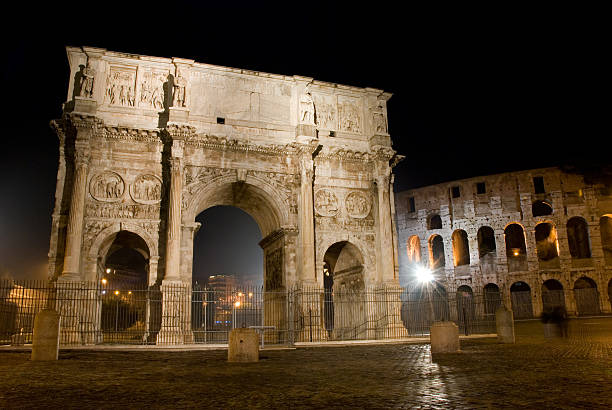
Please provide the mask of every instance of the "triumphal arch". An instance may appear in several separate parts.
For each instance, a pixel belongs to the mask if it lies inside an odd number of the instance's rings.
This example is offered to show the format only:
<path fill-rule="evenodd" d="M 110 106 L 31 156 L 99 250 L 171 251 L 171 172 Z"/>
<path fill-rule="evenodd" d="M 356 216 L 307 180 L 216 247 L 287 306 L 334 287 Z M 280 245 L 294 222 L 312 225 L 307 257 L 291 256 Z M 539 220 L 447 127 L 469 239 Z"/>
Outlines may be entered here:
<path fill-rule="evenodd" d="M 393 151 L 387 125 L 387 102 L 391 95 L 381 90 L 340 85 L 299 76 L 285 76 L 205 64 L 182 58 L 163 58 L 122 53 L 89 47 L 66 47 L 71 74 L 62 118 L 51 122 L 60 139 L 60 158 L 49 256 L 50 278 L 58 283 L 99 281 L 103 274 L 105 259 L 119 238 L 137 249 L 147 261 L 148 282 L 151 286 L 192 285 L 193 236 L 201 226 L 194 220 L 201 211 L 216 205 L 232 205 L 249 213 L 258 224 L 263 236 L 265 291 L 324 286 L 324 271 L 335 270 L 336 285 L 345 289 L 399 285 L 391 168 L 402 158 Z M 176 307 L 169 301 L 163 305 L 170 311 Z"/>

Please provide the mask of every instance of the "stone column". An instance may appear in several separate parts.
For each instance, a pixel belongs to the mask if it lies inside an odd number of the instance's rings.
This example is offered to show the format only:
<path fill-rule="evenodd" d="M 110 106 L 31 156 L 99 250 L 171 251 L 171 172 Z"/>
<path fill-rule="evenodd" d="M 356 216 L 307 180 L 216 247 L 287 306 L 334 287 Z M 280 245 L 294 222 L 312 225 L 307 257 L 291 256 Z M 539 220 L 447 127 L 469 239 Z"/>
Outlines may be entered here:
<path fill-rule="evenodd" d="M 299 226 L 300 232 L 300 239 L 302 267 L 301 281 L 313 284 L 317 282 L 315 264 L 315 241 L 314 226 L 313 193 L 314 161 L 311 159 L 312 155 L 312 150 L 304 150 L 301 160 L 301 177 L 299 210 L 300 222 Z"/>
<path fill-rule="evenodd" d="M 177 281 L 180 279 L 180 249 L 181 227 L 181 206 L 182 184 L 182 158 L 174 156 L 171 160 L 171 177 L 168 207 L 167 232 L 167 240 L 165 260 L 165 276 L 164 280 Z M 175 141 L 173 145 L 174 152 L 174 145 L 178 143 Z"/>
<path fill-rule="evenodd" d="M 395 196 L 393 192 L 394 174 L 391 174 L 390 187 L 390 200 L 392 231 L 393 250 L 394 260 L 393 266 L 394 272 L 394 278 L 399 284 L 399 266 L 398 243 L 398 238 L 396 217 L 395 202 Z"/>
<path fill-rule="evenodd" d="M 180 273 L 181 254 L 182 208 L 182 181 L 184 140 L 195 133 L 195 128 L 185 124 L 173 124 L 167 124 L 166 131 L 171 141 L 170 176 L 170 187 L 168 197 L 167 233 L 165 261 L 165 272 L 160 289 L 162 296 L 162 308 L 161 327 L 157 340 L 157 344 L 180 344 L 192 342 L 191 323 L 190 315 L 191 283 L 185 283 Z"/>
<path fill-rule="evenodd" d="M 75 167 L 74 180 L 72 190 L 66 239 L 66 248 L 62 275 L 69 279 L 77 279 L 80 274 L 80 266 L 83 224 L 84 220 L 84 206 L 86 191 L 89 158 L 85 152 L 78 150 L 75 154 Z"/>
<path fill-rule="evenodd" d="M 394 256 L 391 214 L 390 193 L 390 177 L 384 174 L 376 176 L 376 182 L 378 198 L 378 221 L 379 251 L 378 260 L 379 258 L 379 277 L 383 283 L 394 282 Z"/>

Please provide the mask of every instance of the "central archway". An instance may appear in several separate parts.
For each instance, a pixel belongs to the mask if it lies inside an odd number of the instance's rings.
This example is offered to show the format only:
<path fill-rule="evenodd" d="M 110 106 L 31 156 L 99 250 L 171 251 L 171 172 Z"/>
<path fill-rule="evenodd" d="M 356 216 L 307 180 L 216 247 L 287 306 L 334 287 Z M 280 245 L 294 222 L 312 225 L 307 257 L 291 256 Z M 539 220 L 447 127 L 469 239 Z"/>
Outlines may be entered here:
<path fill-rule="evenodd" d="M 285 273 L 289 271 L 295 274 L 295 260 L 286 257 L 288 248 L 296 246 L 295 238 L 296 234 L 294 214 L 290 212 L 289 203 L 284 199 L 285 195 L 272 185 L 260 179 L 247 175 L 244 180 L 238 180 L 235 175 L 218 178 L 194 191 L 182 216 L 184 231 L 181 247 L 181 276 L 184 281 L 191 282 L 193 275 L 193 241 L 200 224 L 196 222 L 196 217 L 205 210 L 217 206 L 230 206 L 238 208 L 252 217 L 261 231 L 262 239 L 259 244 L 264 251 L 264 290 L 269 291 L 273 290 L 288 289 L 297 279 L 294 275 L 288 278 Z M 290 265 L 294 269 L 287 269 Z"/>
<path fill-rule="evenodd" d="M 215 178 L 205 183 L 187 186 L 186 205 L 182 213 L 183 228 L 181 248 L 181 280 L 186 283 L 193 283 L 194 238 L 201 225 L 195 218 L 205 211 L 218 206 L 227 206 L 237 208 L 249 215 L 255 222 L 261 233 L 262 238 L 259 244 L 263 253 L 263 269 L 258 267 L 260 272 L 263 270 L 263 288 L 242 289 L 235 283 L 221 291 L 214 290 L 210 287 L 194 289 L 196 305 L 195 310 L 192 301 L 192 315 L 191 322 L 195 338 L 198 342 L 215 340 L 226 341 L 230 328 L 245 326 L 269 326 L 274 328 L 266 332 L 266 342 L 283 343 L 288 336 L 287 291 L 298 281 L 296 255 L 297 238 L 296 215 L 285 193 L 268 181 L 255 177 L 248 172 L 239 172 Z M 215 333 L 218 326 L 221 330 Z M 215 329 L 209 329 L 212 324 Z"/>
<path fill-rule="evenodd" d="M 363 296 L 365 291 L 364 270 L 364 261 L 361 251 L 353 244 L 347 241 L 335 242 L 328 248 L 324 255 L 323 281 L 324 285 L 324 322 L 328 337 L 338 339 L 361 339 L 366 337 L 366 309 Z"/>

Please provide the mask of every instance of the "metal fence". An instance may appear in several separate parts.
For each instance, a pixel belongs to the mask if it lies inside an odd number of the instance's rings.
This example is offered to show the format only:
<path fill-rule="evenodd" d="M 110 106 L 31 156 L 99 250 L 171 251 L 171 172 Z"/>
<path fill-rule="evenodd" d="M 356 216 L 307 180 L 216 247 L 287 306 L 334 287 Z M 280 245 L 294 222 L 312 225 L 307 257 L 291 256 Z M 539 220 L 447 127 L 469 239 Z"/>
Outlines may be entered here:
<path fill-rule="evenodd" d="M 64 346 L 90 344 L 226 344 L 230 331 L 236 327 L 254 327 L 262 334 L 264 343 L 281 344 L 351 340 L 369 340 L 392 339 L 427 335 L 434 320 L 452 320 L 458 325 L 461 334 L 495 333 L 495 310 L 503 303 L 499 292 L 433 291 L 425 289 L 410 290 L 397 287 L 369 288 L 343 292 L 317 288 L 296 289 L 271 292 L 256 288 L 234 288 L 214 289 L 177 283 L 150 287 L 116 283 L 69 282 L 63 283 L 0 281 L 0 344 L 31 344 L 34 316 L 42 309 L 53 308 L 62 316 L 60 342 Z M 510 302 L 517 318 L 534 316 L 530 296 L 513 292 Z M 592 294 L 584 292 L 583 300 L 576 298 L 583 308 L 595 311 Z M 560 296 L 552 293 L 543 302 L 544 307 L 561 302 Z"/>

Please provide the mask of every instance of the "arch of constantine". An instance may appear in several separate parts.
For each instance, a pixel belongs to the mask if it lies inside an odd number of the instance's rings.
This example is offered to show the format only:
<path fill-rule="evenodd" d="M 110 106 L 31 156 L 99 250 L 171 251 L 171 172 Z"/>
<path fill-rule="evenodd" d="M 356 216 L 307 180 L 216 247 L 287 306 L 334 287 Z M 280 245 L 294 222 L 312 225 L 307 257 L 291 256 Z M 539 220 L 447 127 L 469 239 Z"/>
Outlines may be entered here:
<path fill-rule="evenodd" d="M 60 140 L 60 158 L 49 257 L 49 274 L 60 290 L 62 285 L 101 281 L 107 261 L 117 249 L 128 248 L 135 250 L 144 262 L 148 285 L 158 286 L 164 298 L 162 316 L 169 339 L 182 344 L 181 325 L 189 314 L 188 301 L 172 297 L 165 289 L 192 285 L 193 237 L 200 227 L 195 218 L 201 212 L 215 205 L 231 205 L 248 212 L 258 224 L 264 238 L 259 242 L 264 252 L 264 291 L 324 287 L 324 268 L 341 267 L 337 280 L 343 288 L 399 287 L 392 168 L 402 158 L 393 150 L 387 127 L 386 102 L 392 95 L 378 89 L 353 87 L 323 82 L 305 77 L 270 74 L 199 63 L 189 59 L 153 57 L 115 52 L 91 47 L 66 47 L 71 74 L 62 118 L 51 122 Z M 96 318 L 85 320 L 72 308 L 61 308 L 72 312 L 75 322 L 65 321 L 67 327 L 83 322 L 96 323 Z M 310 298 L 308 304 L 321 303 L 318 298 Z"/>

